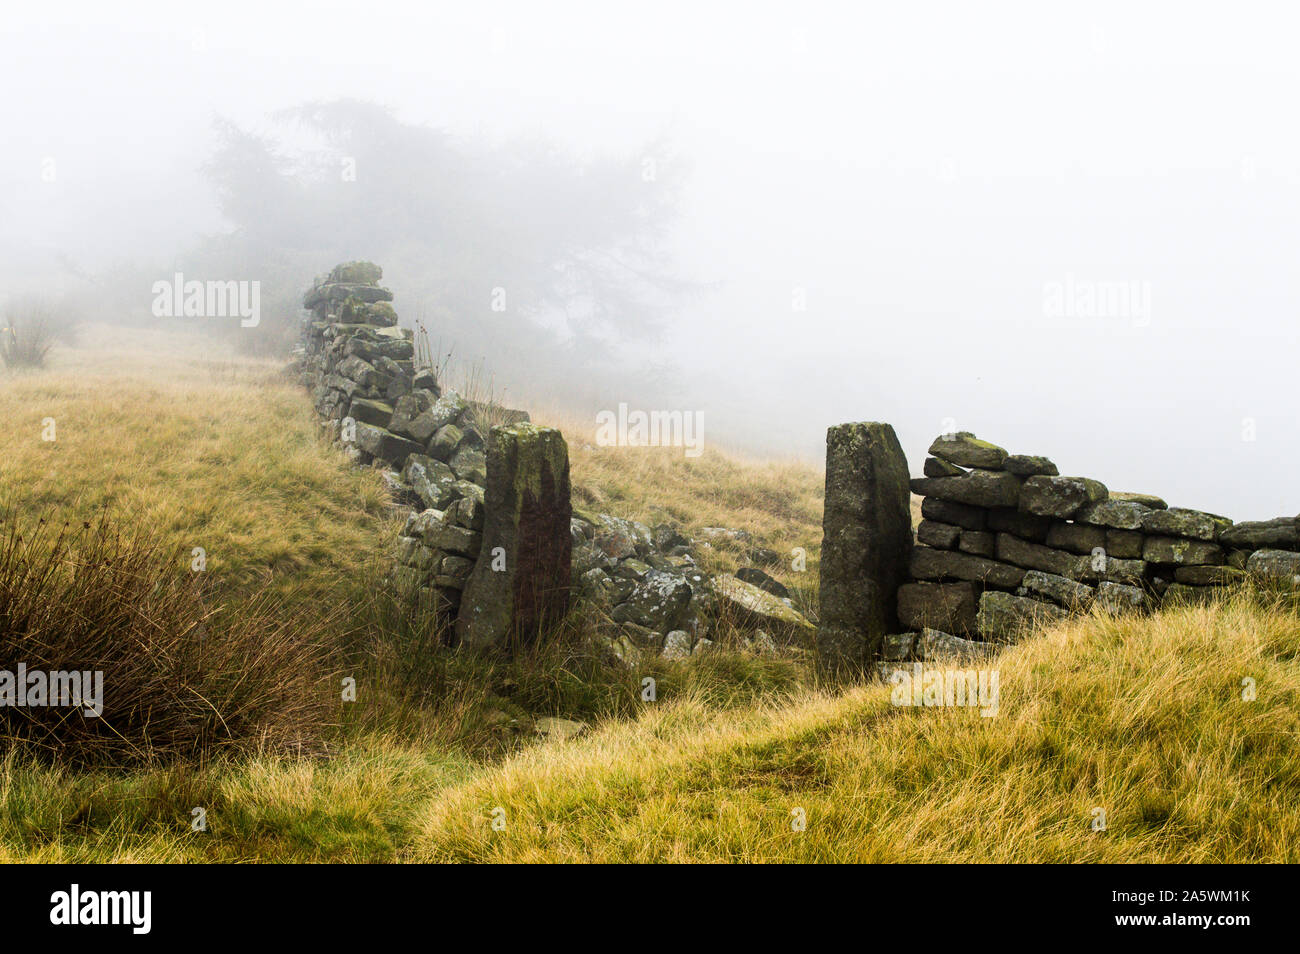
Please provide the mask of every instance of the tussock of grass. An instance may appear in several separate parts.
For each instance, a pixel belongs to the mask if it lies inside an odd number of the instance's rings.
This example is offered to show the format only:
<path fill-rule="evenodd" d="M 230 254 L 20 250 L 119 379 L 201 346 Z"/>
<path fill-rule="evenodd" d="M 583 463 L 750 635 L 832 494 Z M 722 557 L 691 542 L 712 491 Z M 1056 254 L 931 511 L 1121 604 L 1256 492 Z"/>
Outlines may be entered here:
<path fill-rule="evenodd" d="M 156 537 L 140 527 L 124 532 L 106 519 L 56 529 L 42 519 L 27 527 L 0 512 L 0 659 L 11 674 L 24 664 L 28 673 L 76 673 L 76 683 L 62 687 L 71 697 L 63 698 L 53 683 L 43 704 L 0 706 L 0 741 L 73 763 L 147 763 L 168 758 L 206 758 L 219 749 L 257 744 L 272 750 L 318 750 L 325 726 L 334 714 L 329 681 L 335 638 L 331 613 L 305 618 L 300 609 L 282 598 L 261 593 L 242 600 L 237 610 L 221 605 Z"/>
<path fill-rule="evenodd" d="M 8 303 L 0 322 L 0 365 L 8 369 L 31 369 L 43 367 L 58 337 L 72 338 L 75 322 L 69 314 L 59 314 L 58 309 L 67 307 L 66 302 L 59 306 L 37 299 Z"/>

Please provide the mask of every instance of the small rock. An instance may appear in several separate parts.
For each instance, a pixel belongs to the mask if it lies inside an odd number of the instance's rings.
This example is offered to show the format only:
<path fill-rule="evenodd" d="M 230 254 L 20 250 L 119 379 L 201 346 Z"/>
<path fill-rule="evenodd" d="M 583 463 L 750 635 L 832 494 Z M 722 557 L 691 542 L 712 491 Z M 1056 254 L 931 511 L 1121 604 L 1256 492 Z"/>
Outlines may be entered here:
<path fill-rule="evenodd" d="M 937 660 L 967 661 L 985 658 L 992 653 L 992 647 L 985 643 L 965 639 L 932 629 L 927 629 L 922 632 L 918 643 L 917 654 L 926 661 Z"/>
<path fill-rule="evenodd" d="M 662 523 L 655 526 L 652 531 L 652 543 L 655 549 L 661 552 L 667 553 L 680 546 L 689 546 L 690 540 L 686 537 L 675 527 L 666 523 Z"/>
<path fill-rule="evenodd" d="M 785 586 L 765 572 L 754 567 L 741 567 L 735 573 L 736 578 L 755 586 L 782 599 L 790 599 L 790 593 Z"/>
<path fill-rule="evenodd" d="M 1109 497 L 1116 500 L 1134 502 L 1151 509 L 1165 509 L 1169 505 L 1161 498 L 1154 495 L 1140 493 L 1122 492 L 1112 492 Z"/>
<path fill-rule="evenodd" d="M 918 634 L 913 632 L 897 634 L 890 634 L 885 636 L 882 646 L 882 659 L 890 661 L 902 661 L 910 658 L 917 642 Z"/>
<path fill-rule="evenodd" d="M 749 531 L 720 527 L 703 527 L 700 531 L 701 536 L 715 544 L 722 542 L 740 543 L 747 542 L 750 538 Z"/>
<path fill-rule="evenodd" d="M 666 634 L 661 654 L 664 659 L 674 661 L 684 660 L 691 655 L 692 645 L 690 634 L 683 630 L 674 630 Z"/>
<path fill-rule="evenodd" d="M 1279 550 L 1265 549 L 1254 552 L 1247 561 L 1246 569 L 1249 573 L 1266 578 L 1283 579 L 1300 582 L 1300 553 Z"/>
<path fill-rule="evenodd" d="M 1111 615 L 1142 609 L 1146 605 L 1147 599 L 1145 592 L 1138 587 L 1106 581 L 1098 584 L 1096 604 Z"/>

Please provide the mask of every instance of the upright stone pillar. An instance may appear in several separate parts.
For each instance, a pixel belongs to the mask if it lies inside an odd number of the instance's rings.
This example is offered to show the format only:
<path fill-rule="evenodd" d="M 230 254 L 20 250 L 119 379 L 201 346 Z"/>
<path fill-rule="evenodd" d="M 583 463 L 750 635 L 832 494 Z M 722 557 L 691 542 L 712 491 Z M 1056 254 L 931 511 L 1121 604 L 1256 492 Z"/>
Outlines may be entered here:
<path fill-rule="evenodd" d="M 481 549 L 464 590 L 455 629 L 458 644 L 472 650 L 504 649 L 534 639 L 543 625 L 556 623 L 567 612 L 570 588 L 571 538 L 571 500 L 567 446 L 559 431 L 523 422 L 491 428 L 487 444 L 484 530 Z"/>
<path fill-rule="evenodd" d="M 824 516 L 820 569 L 820 618 L 817 639 L 819 661 L 829 669 L 860 669 L 877 656 L 885 634 L 897 631 L 896 595 L 899 586 L 907 580 L 907 567 L 912 544 L 909 473 L 905 455 L 890 424 L 869 422 L 844 424 L 828 428 Z"/>

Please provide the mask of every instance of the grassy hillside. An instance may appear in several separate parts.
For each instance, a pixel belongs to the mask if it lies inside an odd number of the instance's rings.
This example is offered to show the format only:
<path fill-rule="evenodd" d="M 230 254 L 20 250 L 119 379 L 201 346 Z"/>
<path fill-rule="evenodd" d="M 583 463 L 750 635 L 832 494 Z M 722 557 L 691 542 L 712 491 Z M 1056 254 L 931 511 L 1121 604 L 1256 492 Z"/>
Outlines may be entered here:
<path fill-rule="evenodd" d="M 555 643 L 514 664 L 489 666 L 428 650 L 419 623 L 368 604 L 396 525 L 377 474 L 349 469 L 340 454 L 318 440 L 307 399 L 271 365 L 233 359 L 210 343 L 174 335 L 164 351 L 149 337 L 115 336 L 107 349 L 57 352 L 49 370 L 0 378 L 0 400 L 15 411 L 0 458 L 0 483 L 20 519 L 79 518 L 105 505 L 161 532 L 186 562 L 191 545 L 207 548 L 214 577 L 233 599 L 265 582 L 303 604 L 357 603 L 348 620 L 329 620 L 365 648 L 363 692 L 319 758 L 240 754 L 194 763 L 71 769 L 10 747 L 0 768 L 0 861 L 577 861 L 1295 861 L 1300 824 L 1300 616 L 1289 606 L 1247 594 L 1219 607 L 1169 609 L 1149 618 L 1083 618 L 1026 640 L 999 657 L 1000 708 L 991 719 L 970 710 L 894 707 L 888 685 L 822 686 L 796 661 L 725 654 L 655 667 L 658 701 L 640 702 L 636 674 L 612 672 L 577 649 L 583 614 Z M 645 519 L 744 528 L 779 553 L 806 546 L 810 569 L 777 573 L 814 607 L 821 477 L 798 462 L 754 462 L 712 451 L 692 462 L 667 449 L 621 450 L 589 447 L 584 425 L 538 413 L 559 423 L 570 440 L 575 494 L 591 507 Z M 592 727 L 574 740 L 545 742 L 532 729 L 542 715 L 582 718 Z M 207 810 L 208 831 L 189 828 L 195 807 Z M 45 417 L 56 419 L 57 441 L 39 440 Z M 721 549 L 709 558 L 725 566 L 737 553 Z M 1241 699 L 1246 678 L 1255 681 L 1257 699 Z M 1105 831 L 1090 828 L 1098 808 L 1106 811 Z M 791 828 L 799 809 L 807 828 Z"/>
<path fill-rule="evenodd" d="M 1300 617 L 1243 599 L 1226 606 L 1168 611 L 1150 619 L 1082 619 L 1018 645 L 1000 658 L 1001 706 L 993 719 L 965 710 L 892 707 L 887 685 L 803 693 L 739 708 L 721 708 L 690 693 L 666 693 L 631 720 L 610 722 L 584 738 L 533 745 L 497 763 L 368 736 L 330 761 L 256 759 L 199 770 L 76 774 L 9 762 L 4 765 L 0 860 L 605 861 L 1193 861 L 1296 861 L 1300 839 Z M 185 824 L 192 805 L 208 806 L 209 832 L 189 833 Z M 1241 699 L 1241 679 L 1256 679 L 1258 698 Z M 1096 808 L 1106 810 L 1106 830 L 1091 830 Z M 805 812 L 806 831 L 792 830 L 795 809 Z M 492 828 L 495 808 L 505 828 Z"/>
<path fill-rule="evenodd" d="M 0 390 L 9 419 L 0 447 L 0 507 L 73 523 L 92 518 L 104 507 L 170 539 L 187 565 L 192 547 L 204 547 L 210 576 L 236 584 L 291 577 L 326 589 L 363 570 L 385 528 L 385 496 L 376 475 L 339 466 L 338 454 L 317 439 L 318 425 L 303 392 L 282 374 L 282 363 L 235 359 L 225 344 L 164 327 L 146 332 L 136 329 L 92 329 L 83 334 L 84 348 L 55 350 L 46 369 L 0 375 Z M 53 440 L 43 440 L 48 420 L 53 420 Z"/>

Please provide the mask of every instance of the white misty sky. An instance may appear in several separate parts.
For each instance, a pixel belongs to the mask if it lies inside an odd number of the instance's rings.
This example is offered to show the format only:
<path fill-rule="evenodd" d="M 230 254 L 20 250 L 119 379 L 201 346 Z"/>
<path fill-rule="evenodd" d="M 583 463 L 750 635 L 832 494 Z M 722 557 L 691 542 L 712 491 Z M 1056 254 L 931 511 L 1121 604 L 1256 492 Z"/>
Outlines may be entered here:
<path fill-rule="evenodd" d="M 0 151 L 0 249 L 9 275 L 36 274 L 55 250 L 93 266 L 134 250 L 157 253 L 217 224 L 197 165 L 209 151 L 214 114 L 268 129 L 267 113 L 305 101 L 352 97 L 390 104 L 401 118 L 489 136 L 541 131 L 577 153 L 628 152 L 664 131 L 692 170 L 674 243 L 686 273 L 720 287 L 687 309 L 662 346 L 689 379 L 689 393 L 664 396 L 664 407 L 703 410 L 706 437 L 819 458 L 826 425 L 859 418 L 893 422 L 918 474 L 928 441 L 952 423 L 1020 452 L 1049 454 L 1067 472 L 1247 519 L 1300 511 L 1300 444 L 1293 410 L 1300 143 L 1293 118 L 1300 73 L 1294 53 L 1295 17 L 1285 4 L 1088 4 L 1065 10 L 1041 4 L 756 4 L 224 3 L 204 11 L 167 3 L 25 5 L 6 11 L 0 51 L 6 149 Z M 1045 285 L 1138 281 L 1150 294 L 1150 315 L 1061 318 L 1044 313 Z M 57 183 L 40 180 L 45 158 L 57 161 Z"/>

